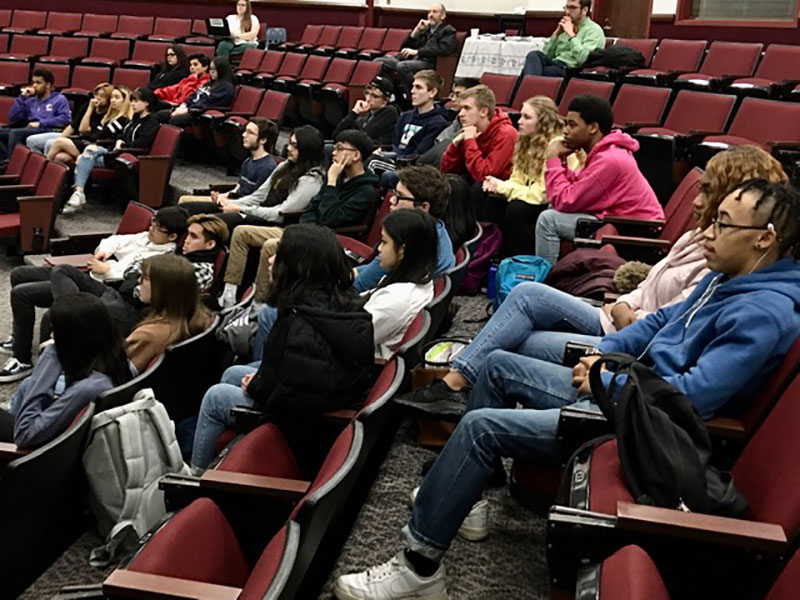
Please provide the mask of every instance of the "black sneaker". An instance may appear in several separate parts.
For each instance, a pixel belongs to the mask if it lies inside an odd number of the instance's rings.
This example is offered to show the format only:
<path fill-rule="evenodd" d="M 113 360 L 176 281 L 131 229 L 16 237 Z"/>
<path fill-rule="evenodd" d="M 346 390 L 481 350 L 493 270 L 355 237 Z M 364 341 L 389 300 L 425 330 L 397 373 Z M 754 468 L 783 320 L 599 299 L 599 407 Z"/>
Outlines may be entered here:
<path fill-rule="evenodd" d="M 0 343 L 0 352 L 9 354 L 13 353 L 13 338 L 9 336 L 9 338 L 1 342 Z"/>
<path fill-rule="evenodd" d="M 463 390 L 453 391 L 442 379 L 435 379 L 430 383 L 411 392 L 396 397 L 394 402 L 404 408 L 416 413 L 448 419 L 459 419 L 464 411 L 467 397 L 467 393 Z"/>
<path fill-rule="evenodd" d="M 33 369 L 32 365 L 27 363 L 23 363 L 12 357 L 6 361 L 0 373 L 0 383 L 7 383 L 23 379 L 30 375 Z"/>

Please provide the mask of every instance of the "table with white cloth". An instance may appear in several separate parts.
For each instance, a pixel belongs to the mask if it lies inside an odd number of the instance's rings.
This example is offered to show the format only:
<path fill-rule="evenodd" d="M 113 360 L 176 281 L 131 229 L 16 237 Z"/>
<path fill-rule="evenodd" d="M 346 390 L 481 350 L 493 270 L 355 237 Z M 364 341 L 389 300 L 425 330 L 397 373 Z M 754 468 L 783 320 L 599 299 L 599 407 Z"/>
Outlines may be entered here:
<path fill-rule="evenodd" d="M 485 72 L 514 75 L 518 75 L 522 72 L 527 54 L 531 51 L 542 49 L 548 38 L 540 37 L 511 37 L 507 38 L 502 34 L 484 34 L 477 37 L 470 37 L 465 40 L 455 75 L 457 77 L 470 77 L 479 78 Z"/>

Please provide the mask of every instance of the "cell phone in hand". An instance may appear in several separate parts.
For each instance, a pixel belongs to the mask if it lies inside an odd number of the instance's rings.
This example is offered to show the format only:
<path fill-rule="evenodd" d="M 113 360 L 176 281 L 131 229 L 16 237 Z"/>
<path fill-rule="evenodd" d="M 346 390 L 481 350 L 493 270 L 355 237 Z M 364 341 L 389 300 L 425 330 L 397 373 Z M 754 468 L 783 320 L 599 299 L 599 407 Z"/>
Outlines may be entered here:
<path fill-rule="evenodd" d="M 569 341 L 566 343 L 562 361 L 562 365 L 568 367 L 573 367 L 577 365 L 582 357 L 586 356 L 594 352 L 597 349 L 592 345 L 574 341 Z"/>

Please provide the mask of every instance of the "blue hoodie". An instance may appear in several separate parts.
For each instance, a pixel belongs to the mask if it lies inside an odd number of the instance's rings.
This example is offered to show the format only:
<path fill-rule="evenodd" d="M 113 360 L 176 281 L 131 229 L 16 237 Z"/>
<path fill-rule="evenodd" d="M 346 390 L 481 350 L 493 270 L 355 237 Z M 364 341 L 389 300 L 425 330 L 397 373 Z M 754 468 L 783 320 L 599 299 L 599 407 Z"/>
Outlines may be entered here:
<path fill-rule="evenodd" d="M 431 110 L 421 114 L 415 109 L 404 112 L 399 116 L 396 126 L 394 148 L 397 156 L 402 157 L 414 154 L 422 154 L 431 148 L 440 132 L 450 124 L 445 116 L 447 111 L 437 104 Z"/>
<path fill-rule="evenodd" d="M 17 97 L 9 112 L 8 120 L 12 123 L 22 122 L 26 124 L 33 121 L 39 122 L 42 130 L 61 130 L 71 123 L 71 112 L 68 100 L 61 93 L 53 92 L 46 99 L 41 99 L 36 96 L 25 97 L 21 95 Z"/>
<path fill-rule="evenodd" d="M 784 258 L 771 265 L 749 274 L 730 279 L 713 271 L 702 279 L 686 301 L 659 310 L 616 333 L 605 336 L 598 347 L 603 352 L 623 352 L 641 358 L 669 383 L 689 397 L 704 419 L 708 419 L 733 398 L 745 401 L 753 396 L 780 362 L 800 333 L 800 265 L 794 259 Z M 611 376 L 609 372 L 603 377 L 607 383 Z"/>

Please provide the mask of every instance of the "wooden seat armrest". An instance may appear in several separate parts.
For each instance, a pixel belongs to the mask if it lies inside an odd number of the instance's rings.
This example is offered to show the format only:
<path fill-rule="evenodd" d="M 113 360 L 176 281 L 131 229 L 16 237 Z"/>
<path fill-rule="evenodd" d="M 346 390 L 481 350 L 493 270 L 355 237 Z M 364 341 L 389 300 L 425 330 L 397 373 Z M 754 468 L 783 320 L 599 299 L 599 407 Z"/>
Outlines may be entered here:
<path fill-rule="evenodd" d="M 183 579 L 119 569 L 115 569 L 102 585 L 102 592 L 109 597 L 147 599 L 163 599 L 234 600 L 240 596 L 242 590 L 238 588 Z"/>
<path fill-rule="evenodd" d="M 54 200 L 53 196 L 21 196 L 16 199 L 20 203 L 26 203 L 24 202 L 32 203 L 37 201 L 48 200 Z"/>
<path fill-rule="evenodd" d="M 200 479 L 200 488 L 239 493 L 297 500 L 307 493 L 311 482 L 304 481 L 217 470 L 207 470 Z"/>
<path fill-rule="evenodd" d="M 126 153 L 131 154 L 135 156 L 141 156 L 146 155 L 149 149 L 141 148 L 129 147 L 131 148 L 125 147 L 121 147 L 118 152 L 120 153 Z"/>
<path fill-rule="evenodd" d="M 618 501 L 616 514 L 618 527 L 633 531 L 688 539 L 703 542 L 748 549 L 774 555 L 782 553 L 787 548 L 787 538 L 781 526 L 774 524 L 661 508 Z"/>
<path fill-rule="evenodd" d="M 743 440 L 745 436 L 745 428 L 740 420 L 731 418 L 716 418 L 710 420 L 706 423 L 709 434 L 712 438 L 719 438 L 739 440 Z"/>
<path fill-rule="evenodd" d="M 4 442 L 0 442 L 0 462 L 4 463 L 25 456 L 32 451 L 29 449 L 21 449 L 16 444 Z"/>
<path fill-rule="evenodd" d="M 665 221 L 663 220 L 651 220 L 630 218 L 626 217 L 610 216 L 606 216 L 603 220 L 603 224 L 621 225 L 630 226 L 652 227 L 663 228 Z"/>
<path fill-rule="evenodd" d="M 658 249 L 668 250 L 672 244 L 667 240 L 638 237 L 614 236 L 604 236 L 601 241 L 601 244 L 611 244 L 615 246 L 620 245 L 632 245 Z"/>
<path fill-rule="evenodd" d="M 19 175 L 6 174 L 2 174 L 0 177 L 0 185 L 4 186 L 9 185 L 17 184 L 19 180 Z"/>
<path fill-rule="evenodd" d="M 10 185 L 5 185 L 0 188 L 0 194 L 5 195 L 14 195 L 18 196 L 21 195 L 32 194 L 35 190 L 35 186 L 31 185 L 15 184 Z"/>

